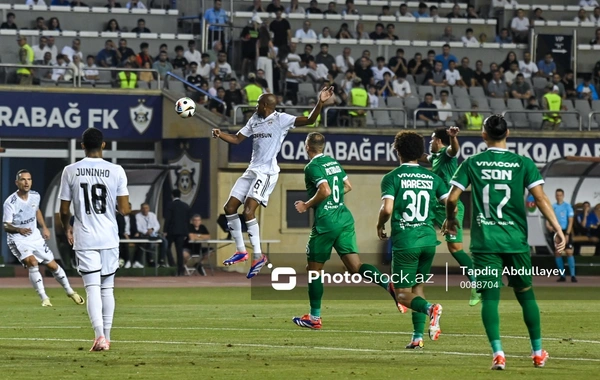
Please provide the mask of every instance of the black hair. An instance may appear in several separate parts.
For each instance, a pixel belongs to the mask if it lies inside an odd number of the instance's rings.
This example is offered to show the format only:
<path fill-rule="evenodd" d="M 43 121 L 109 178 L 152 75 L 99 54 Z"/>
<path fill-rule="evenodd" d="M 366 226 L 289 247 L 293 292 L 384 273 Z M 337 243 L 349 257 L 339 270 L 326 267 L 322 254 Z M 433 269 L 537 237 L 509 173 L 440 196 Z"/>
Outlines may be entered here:
<path fill-rule="evenodd" d="M 471 28 L 467 28 L 466 31 L 466 33 L 470 33 L 469 32 L 473 33 L 473 29 Z"/>
<path fill-rule="evenodd" d="M 422 136 L 415 132 L 409 131 L 400 131 L 395 135 L 393 146 L 396 152 L 401 158 L 404 161 L 414 161 L 422 157 L 424 153 L 424 140 Z"/>
<path fill-rule="evenodd" d="M 447 95 L 448 97 L 449 93 L 447 90 L 443 90 L 440 92 L 440 96 L 445 94 L 446 95 Z"/>
<path fill-rule="evenodd" d="M 329 48 L 328 47 L 330 46 L 326 43 L 322 43 L 321 45 L 320 43 L 320 48 L 325 47 Z"/>
<path fill-rule="evenodd" d="M 450 144 L 450 136 L 449 136 L 445 127 L 439 127 L 441 128 L 436 128 L 434 132 L 434 136 L 442 141 L 442 142 L 445 146 L 449 146 Z"/>
<path fill-rule="evenodd" d="M 82 134 L 82 142 L 87 152 L 91 152 L 99 150 L 102 148 L 103 138 L 103 134 L 99 129 L 93 128 L 89 128 Z"/>
<path fill-rule="evenodd" d="M 377 57 L 376 61 L 379 62 L 385 62 L 385 57 L 381 56 L 379 57 Z"/>
<path fill-rule="evenodd" d="M 145 20 L 142 18 L 141 18 L 137 20 L 137 23 L 144 22 L 145 24 Z"/>
<path fill-rule="evenodd" d="M 7 15 L 7 19 L 11 17 L 11 16 L 16 18 L 15 14 L 11 12 L 10 11 Z"/>
<path fill-rule="evenodd" d="M 181 191 L 179 189 L 175 189 L 171 191 L 173 192 L 171 193 L 173 198 L 180 198 L 181 196 Z"/>
<path fill-rule="evenodd" d="M 495 114 L 488 117 L 484 120 L 483 127 L 485 131 L 490 139 L 496 141 L 500 141 L 506 138 L 508 130 L 508 126 L 506 120 L 501 114 Z"/>
<path fill-rule="evenodd" d="M 564 190 L 561 188 L 557 188 L 555 192 L 560 192 L 564 194 Z"/>
<path fill-rule="evenodd" d="M 149 44 L 145 42 L 142 42 L 140 45 L 140 50 L 143 50 L 145 48 L 149 48 Z"/>
<path fill-rule="evenodd" d="M 19 170 L 16 174 L 16 180 L 19 180 L 20 175 L 22 174 L 29 173 L 30 175 L 30 171 L 26 169 L 23 169 Z"/>
<path fill-rule="evenodd" d="M 426 92 L 425 97 L 429 96 L 433 97 L 433 94 L 431 93 L 427 93 Z"/>
<path fill-rule="evenodd" d="M 383 23 L 377 23 L 376 25 L 376 29 L 377 27 L 381 27 L 383 30 L 384 26 Z"/>
<path fill-rule="evenodd" d="M 383 10 L 387 10 L 385 9 L 389 10 L 390 9 L 389 5 L 385 5 L 382 7 Z"/>

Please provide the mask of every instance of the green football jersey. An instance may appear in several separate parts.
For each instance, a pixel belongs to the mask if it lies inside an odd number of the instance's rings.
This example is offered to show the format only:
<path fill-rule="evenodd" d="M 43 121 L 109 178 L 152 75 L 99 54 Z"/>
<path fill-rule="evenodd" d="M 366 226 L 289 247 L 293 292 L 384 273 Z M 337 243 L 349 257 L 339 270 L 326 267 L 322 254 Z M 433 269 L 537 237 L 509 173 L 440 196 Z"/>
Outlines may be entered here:
<path fill-rule="evenodd" d="M 457 159 L 456 157 L 452 157 L 447 154 L 448 147 L 444 147 L 437 152 L 438 153 L 433 153 L 429 156 L 429 160 L 432 165 L 432 172 L 439 176 L 447 185 L 452 178 L 458 166 Z"/>
<path fill-rule="evenodd" d="M 394 201 L 394 205 L 391 220 L 391 237 L 394 251 L 400 251 L 408 249 L 430 246 L 435 246 L 439 244 L 434 226 L 434 214 L 432 204 L 442 200 L 447 196 L 448 190 L 447 186 L 441 178 L 427 169 L 421 167 L 417 164 L 404 164 L 385 175 L 381 182 L 381 188 L 382 198 L 389 198 Z"/>
<path fill-rule="evenodd" d="M 344 204 L 344 182 L 347 178 L 345 171 L 337 161 L 331 157 L 321 154 L 314 157 L 304 168 L 306 189 L 310 200 L 316 193 L 320 184 L 327 182 L 332 192 L 329 197 L 314 207 L 314 226 L 318 233 L 322 233 L 342 228 L 355 222 L 350 211 Z"/>
<path fill-rule="evenodd" d="M 471 252 L 478 253 L 529 253 L 529 247 L 527 237 L 527 224 L 524 191 L 545 183 L 533 161 L 529 158 L 515 154 L 505 149 L 489 148 L 488 150 L 470 157 L 462 163 L 451 181 L 451 185 L 458 187 L 464 191 L 470 184 L 472 196 Z"/>

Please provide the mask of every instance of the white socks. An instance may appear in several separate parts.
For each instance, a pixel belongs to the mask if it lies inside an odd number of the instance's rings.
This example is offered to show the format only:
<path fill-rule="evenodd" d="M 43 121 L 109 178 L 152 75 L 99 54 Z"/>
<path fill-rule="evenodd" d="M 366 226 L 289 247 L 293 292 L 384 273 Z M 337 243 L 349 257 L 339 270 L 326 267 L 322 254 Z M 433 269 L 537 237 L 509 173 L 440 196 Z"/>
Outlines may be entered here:
<path fill-rule="evenodd" d="M 227 223 L 231 234 L 235 242 L 236 246 L 237 252 L 246 252 L 246 250 L 243 239 L 241 220 L 239 218 L 238 213 L 233 215 L 226 215 Z"/>
<path fill-rule="evenodd" d="M 82 276 L 87 295 L 87 309 L 90 320 L 95 333 L 95 337 L 96 339 L 104 335 L 103 322 L 103 309 L 101 293 L 101 278 L 99 270 L 98 272 L 83 274 Z"/>
<path fill-rule="evenodd" d="M 113 321 L 114 313 L 115 309 L 114 286 L 114 274 L 106 277 L 102 277 L 101 289 L 102 309 L 103 327 L 104 333 L 104 337 L 110 342 L 110 333 Z"/>
<path fill-rule="evenodd" d="M 28 267 L 30 281 L 36 291 L 40 297 L 42 301 L 48 298 L 45 292 L 42 275 L 39 271 L 39 266 Z"/>
<path fill-rule="evenodd" d="M 70 285 L 69 281 L 62 267 L 58 266 L 58 269 L 54 272 L 52 272 L 53 275 L 57 282 L 59 282 L 69 296 L 70 295 L 74 293 L 74 292 Z"/>
<path fill-rule="evenodd" d="M 505 355 L 503 351 L 498 351 L 493 353 L 493 357 L 500 356 L 505 357 Z"/>
<path fill-rule="evenodd" d="M 258 222 L 256 218 L 246 222 L 248 233 L 249 239 L 253 247 L 253 260 L 261 259 L 262 253 L 260 245 L 260 234 Z"/>

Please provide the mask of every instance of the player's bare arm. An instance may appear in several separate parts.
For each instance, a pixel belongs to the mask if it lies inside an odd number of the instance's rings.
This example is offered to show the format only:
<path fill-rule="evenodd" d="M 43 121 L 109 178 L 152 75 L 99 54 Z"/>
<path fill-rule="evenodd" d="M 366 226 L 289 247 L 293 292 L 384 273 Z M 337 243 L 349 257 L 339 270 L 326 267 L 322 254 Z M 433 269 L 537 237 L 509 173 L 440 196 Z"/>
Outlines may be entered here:
<path fill-rule="evenodd" d="M 9 223 L 4 222 L 6 223 L 3 223 L 4 230 L 8 233 L 18 233 L 24 236 L 28 236 L 32 233 L 31 229 L 27 228 L 20 228 L 16 227 Z"/>
<path fill-rule="evenodd" d="M 456 218 L 458 201 L 463 191 L 459 187 L 453 186 L 446 200 L 446 220 L 442 228 L 442 233 L 445 234 L 456 235 L 457 231 L 460 227 L 460 223 Z"/>
<path fill-rule="evenodd" d="M 551 225 L 555 232 L 555 239 L 554 237 L 555 248 L 557 252 L 563 252 L 565 248 L 566 244 L 566 239 L 564 235 L 556 217 L 550 201 L 544 191 L 542 185 L 538 185 L 530 189 L 530 194 L 534 197 L 535 203 L 538 208 L 549 224 Z"/>
<path fill-rule="evenodd" d="M 331 188 L 327 182 L 322 182 L 318 187 L 316 194 L 312 198 L 305 202 L 300 200 L 295 202 L 295 206 L 296 210 L 300 213 L 304 213 L 309 209 L 319 204 L 326 199 L 331 195 Z"/>
<path fill-rule="evenodd" d="M 129 205 L 129 196 L 117 196 L 117 204 L 119 213 L 124 216 L 129 214 L 131 211 Z"/>
<path fill-rule="evenodd" d="M 385 225 L 389 220 L 391 216 L 393 209 L 394 201 L 390 198 L 384 198 L 379 212 L 377 228 L 377 235 L 380 240 L 386 240 L 389 238 L 385 232 Z"/>
<path fill-rule="evenodd" d="M 72 227 L 70 224 L 70 220 L 71 216 L 70 209 L 71 201 L 61 200 L 60 209 L 59 213 L 61 222 L 67 238 L 69 245 L 73 245 L 74 240 L 73 239 L 73 232 Z"/>
<path fill-rule="evenodd" d="M 460 149 L 460 147 L 459 142 L 457 137 L 459 132 L 459 128 L 455 126 L 448 128 L 447 132 L 449 137 L 450 137 L 450 145 L 447 150 L 447 154 L 452 157 L 455 157 L 458 153 Z"/>
<path fill-rule="evenodd" d="M 345 194 L 349 193 L 352 189 L 352 186 L 348 178 L 344 182 L 344 194 Z"/>
<path fill-rule="evenodd" d="M 295 121 L 294 126 L 299 127 L 314 124 L 321 112 L 322 108 L 325 104 L 327 102 L 334 97 L 334 91 L 333 87 L 329 87 L 322 90 L 319 94 L 318 101 L 308 117 L 304 116 L 297 117 Z"/>
<path fill-rule="evenodd" d="M 42 213 L 40 209 L 38 209 L 36 215 L 37 222 L 42 228 L 42 236 L 44 240 L 48 240 L 50 237 L 50 233 L 45 223 L 45 221 Z"/>
<path fill-rule="evenodd" d="M 214 138 L 218 138 L 230 144 L 237 145 L 239 144 L 247 138 L 242 133 L 232 134 L 223 132 L 219 129 L 213 129 L 212 132 L 212 137 Z"/>

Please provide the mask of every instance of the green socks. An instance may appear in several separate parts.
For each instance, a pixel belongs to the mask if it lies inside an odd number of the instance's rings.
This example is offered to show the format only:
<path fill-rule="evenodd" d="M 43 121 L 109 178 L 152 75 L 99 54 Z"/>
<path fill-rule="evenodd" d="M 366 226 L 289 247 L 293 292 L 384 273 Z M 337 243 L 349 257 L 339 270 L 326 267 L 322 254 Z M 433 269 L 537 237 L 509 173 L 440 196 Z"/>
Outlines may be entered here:
<path fill-rule="evenodd" d="M 428 315 L 429 308 L 431 307 L 431 304 L 424 299 L 418 296 L 416 296 L 411 302 L 410 308 L 415 311 L 423 314 Z"/>
<path fill-rule="evenodd" d="M 375 266 L 368 264 L 362 264 L 358 272 L 362 277 L 372 279 L 376 284 L 380 286 L 387 291 L 388 281 L 382 281 L 382 274 Z"/>
<path fill-rule="evenodd" d="M 533 351 L 538 351 L 542 349 L 541 328 L 541 321 L 539 308 L 532 288 L 524 292 L 515 292 L 516 297 L 522 308 L 524 320 L 528 330 Z"/>
<path fill-rule="evenodd" d="M 482 299 L 482 304 L 481 315 L 488 339 L 492 347 L 493 352 L 497 352 L 502 351 L 502 347 L 500 339 L 500 324 L 498 306 L 499 308 L 500 288 L 489 288 L 481 291 Z"/>
<path fill-rule="evenodd" d="M 451 254 L 461 267 L 466 267 L 471 270 L 473 269 L 473 263 L 471 258 L 464 250 L 460 250 Z M 469 281 L 473 282 L 475 281 L 475 277 L 471 275 L 467 275 Z"/>
<path fill-rule="evenodd" d="M 425 327 L 426 319 L 426 315 L 422 313 L 413 311 L 412 314 L 412 321 L 414 329 L 412 337 L 412 341 L 422 340 L 423 338 L 423 332 Z"/>
<path fill-rule="evenodd" d="M 321 302 L 324 290 L 324 289 L 321 277 L 319 276 L 318 278 L 308 283 L 308 292 L 310 303 L 310 315 L 314 317 L 320 317 L 321 306 Z"/>

